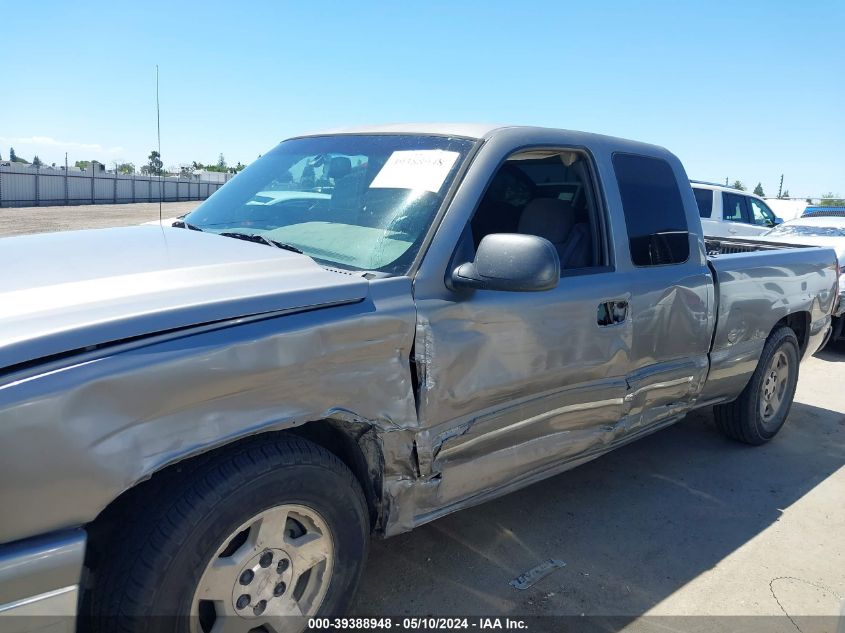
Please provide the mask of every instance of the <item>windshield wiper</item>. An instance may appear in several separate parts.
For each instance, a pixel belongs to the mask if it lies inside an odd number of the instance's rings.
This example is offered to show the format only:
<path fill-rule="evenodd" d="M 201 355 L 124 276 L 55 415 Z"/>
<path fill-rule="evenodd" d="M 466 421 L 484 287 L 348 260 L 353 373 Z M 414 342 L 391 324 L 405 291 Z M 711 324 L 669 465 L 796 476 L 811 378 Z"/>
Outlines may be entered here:
<path fill-rule="evenodd" d="M 258 234 L 250 234 L 235 232 L 223 232 L 218 234 L 220 235 L 257 243 L 261 243 L 279 248 L 300 254 L 303 254 L 303 251 L 294 246 L 274 240 L 270 239 Z"/>
<path fill-rule="evenodd" d="M 185 228 L 190 230 L 202 232 L 204 230 L 194 225 L 183 220 L 178 220 L 173 222 L 171 226 L 175 228 Z"/>

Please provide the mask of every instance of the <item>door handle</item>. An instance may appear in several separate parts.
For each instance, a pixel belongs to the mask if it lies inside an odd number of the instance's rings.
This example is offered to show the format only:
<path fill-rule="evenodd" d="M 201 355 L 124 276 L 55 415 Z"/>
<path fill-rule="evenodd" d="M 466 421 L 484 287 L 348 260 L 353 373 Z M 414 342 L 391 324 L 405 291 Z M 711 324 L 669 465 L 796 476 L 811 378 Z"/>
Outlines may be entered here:
<path fill-rule="evenodd" d="M 599 304 L 597 311 L 597 324 L 602 327 L 623 323 L 627 319 L 628 313 L 628 302 L 623 300 L 618 301 L 606 301 Z"/>

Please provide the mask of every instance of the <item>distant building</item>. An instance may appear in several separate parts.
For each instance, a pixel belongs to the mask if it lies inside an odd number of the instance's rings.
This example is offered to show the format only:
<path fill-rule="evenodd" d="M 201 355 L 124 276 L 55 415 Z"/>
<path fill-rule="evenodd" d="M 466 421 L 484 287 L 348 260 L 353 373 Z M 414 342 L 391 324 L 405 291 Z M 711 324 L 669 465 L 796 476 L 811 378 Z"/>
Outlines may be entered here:
<path fill-rule="evenodd" d="M 230 178 L 230 174 L 223 172 L 212 172 L 204 170 L 195 170 L 193 173 L 195 178 L 201 181 L 206 182 L 224 183 Z"/>

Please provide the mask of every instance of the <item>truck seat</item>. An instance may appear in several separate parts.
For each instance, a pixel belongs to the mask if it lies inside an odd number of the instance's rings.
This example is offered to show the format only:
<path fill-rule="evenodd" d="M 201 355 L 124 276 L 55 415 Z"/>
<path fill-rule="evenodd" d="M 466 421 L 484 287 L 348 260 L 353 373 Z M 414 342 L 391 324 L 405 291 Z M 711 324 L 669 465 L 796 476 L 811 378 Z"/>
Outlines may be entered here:
<path fill-rule="evenodd" d="M 562 270 L 589 266 L 590 252 L 589 226 L 586 222 L 576 223 L 574 210 L 570 202 L 552 198 L 537 198 L 528 203 L 523 211 L 519 221 L 519 233 L 539 236 L 549 240 L 557 250 Z"/>

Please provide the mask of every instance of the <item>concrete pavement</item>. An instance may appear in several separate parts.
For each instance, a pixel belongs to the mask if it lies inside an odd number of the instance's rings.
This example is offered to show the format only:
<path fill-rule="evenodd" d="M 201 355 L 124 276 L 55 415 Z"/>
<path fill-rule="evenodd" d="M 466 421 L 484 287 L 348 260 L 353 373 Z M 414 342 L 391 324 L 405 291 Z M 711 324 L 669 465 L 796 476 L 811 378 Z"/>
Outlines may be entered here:
<path fill-rule="evenodd" d="M 489 503 L 445 517 L 413 532 L 374 544 L 354 611 L 360 614 L 430 614 L 614 616 L 617 624 L 636 628 L 640 616 L 711 616 L 708 629 L 718 621 L 736 631 L 737 621 L 712 616 L 781 616 L 765 625 L 796 630 L 785 616 L 832 616 L 842 612 L 845 585 L 845 351 L 826 351 L 802 365 L 797 397 L 786 426 L 774 440 L 763 447 L 749 447 L 724 438 L 716 428 L 710 410 L 693 413 L 682 422 L 571 471 Z M 507 582 L 550 557 L 567 563 L 526 591 L 518 591 Z M 831 621 L 811 618 L 805 632 Z"/>

